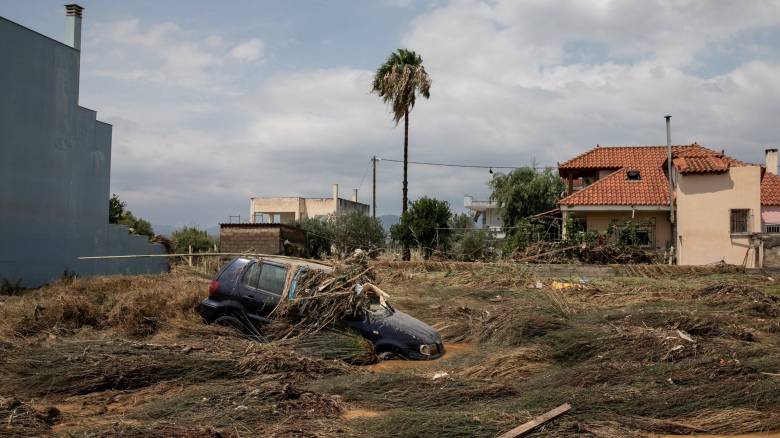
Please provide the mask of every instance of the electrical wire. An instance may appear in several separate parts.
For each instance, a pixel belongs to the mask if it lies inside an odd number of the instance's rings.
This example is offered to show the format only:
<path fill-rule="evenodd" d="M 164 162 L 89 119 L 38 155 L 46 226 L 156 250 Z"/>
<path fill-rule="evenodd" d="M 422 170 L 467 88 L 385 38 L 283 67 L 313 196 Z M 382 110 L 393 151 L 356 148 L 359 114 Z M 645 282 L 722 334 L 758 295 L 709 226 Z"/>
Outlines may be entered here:
<path fill-rule="evenodd" d="M 532 167 L 530 166 L 499 166 L 477 165 L 458 164 L 448 163 L 419 162 L 417 161 L 408 161 L 409 164 L 433 166 L 448 167 L 468 168 L 491 169 L 517 169 L 525 167 Z M 403 163 L 403 160 L 384 158 L 377 158 L 378 161 L 385 161 L 397 163 Z M 542 169 L 554 168 L 554 166 L 533 166 L 533 168 L 537 170 Z"/>

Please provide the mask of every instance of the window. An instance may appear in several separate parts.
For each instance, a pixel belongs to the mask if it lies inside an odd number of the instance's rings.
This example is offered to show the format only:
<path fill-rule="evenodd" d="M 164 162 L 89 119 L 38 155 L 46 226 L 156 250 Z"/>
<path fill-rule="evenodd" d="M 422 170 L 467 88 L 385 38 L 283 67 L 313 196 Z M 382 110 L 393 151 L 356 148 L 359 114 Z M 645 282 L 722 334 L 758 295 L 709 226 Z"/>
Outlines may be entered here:
<path fill-rule="evenodd" d="M 748 223 L 749 209 L 731 209 L 730 212 L 730 233 L 748 233 Z"/>
<path fill-rule="evenodd" d="M 242 284 L 250 287 L 257 288 L 261 272 L 261 265 L 258 263 L 253 263 L 248 269 L 245 273 L 242 279 Z"/>
<path fill-rule="evenodd" d="M 618 228 L 618 240 L 621 245 L 647 247 L 652 245 L 652 234 L 649 228 L 632 227 Z"/>
<path fill-rule="evenodd" d="M 283 293 L 287 274 L 287 269 L 282 267 L 274 266 L 276 265 L 265 264 L 260 275 L 259 288 L 265 291 L 280 295 Z"/>
<path fill-rule="evenodd" d="M 636 170 L 628 170 L 627 173 L 627 179 L 630 180 L 641 180 L 641 176 L 640 171 Z"/>

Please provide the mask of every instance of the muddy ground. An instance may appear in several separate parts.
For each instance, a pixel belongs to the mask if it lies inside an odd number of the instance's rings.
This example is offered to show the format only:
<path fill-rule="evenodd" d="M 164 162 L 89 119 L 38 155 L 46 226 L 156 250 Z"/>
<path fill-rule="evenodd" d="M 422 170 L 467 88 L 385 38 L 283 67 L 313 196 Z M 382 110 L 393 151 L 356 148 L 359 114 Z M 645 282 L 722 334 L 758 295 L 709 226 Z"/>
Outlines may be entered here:
<path fill-rule="evenodd" d="M 392 305 L 436 327 L 444 336 L 448 353 L 441 359 L 428 362 L 387 361 L 367 366 L 355 366 L 295 351 L 288 346 L 261 344 L 241 338 L 229 329 L 201 324 L 192 309 L 206 294 L 208 277 L 181 269 L 168 275 L 64 280 L 39 290 L 0 295 L 0 436 L 313 436 L 494 436 L 567 401 L 574 406 L 569 413 L 541 427 L 532 436 L 646 436 L 650 434 L 740 434 L 780 431 L 780 284 L 767 276 L 727 272 L 692 273 L 648 272 L 607 279 L 539 279 L 521 267 L 441 264 L 432 269 L 411 263 L 407 269 L 378 267 L 381 287 L 391 294 Z"/>

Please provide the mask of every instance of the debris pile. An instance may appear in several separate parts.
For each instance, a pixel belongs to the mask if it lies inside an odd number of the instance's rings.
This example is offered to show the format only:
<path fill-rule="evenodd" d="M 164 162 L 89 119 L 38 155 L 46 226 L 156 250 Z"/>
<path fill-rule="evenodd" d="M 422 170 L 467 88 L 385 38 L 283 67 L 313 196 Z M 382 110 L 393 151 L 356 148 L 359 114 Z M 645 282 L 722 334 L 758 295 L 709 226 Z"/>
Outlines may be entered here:
<path fill-rule="evenodd" d="M 607 243 L 601 244 L 589 243 L 573 244 L 567 241 L 553 242 L 540 241 L 529 245 L 513 254 L 513 259 L 518 262 L 529 263 L 562 264 L 576 263 L 605 265 L 610 264 L 650 264 L 663 263 L 663 255 L 653 250 L 644 249 L 637 247 L 611 244 Z"/>
<path fill-rule="evenodd" d="M 369 264 L 369 257 L 360 251 L 344 262 L 339 264 L 331 271 L 311 269 L 305 270 L 302 275 L 294 279 L 295 295 L 294 300 L 284 296 L 279 305 L 269 314 L 272 319 L 286 322 L 291 325 L 284 337 L 309 335 L 331 326 L 346 315 L 356 315 L 368 310 L 372 303 L 383 303 L 388 296 L 381 289 L 373 284 L 377 279 L 373 269 Z"/>

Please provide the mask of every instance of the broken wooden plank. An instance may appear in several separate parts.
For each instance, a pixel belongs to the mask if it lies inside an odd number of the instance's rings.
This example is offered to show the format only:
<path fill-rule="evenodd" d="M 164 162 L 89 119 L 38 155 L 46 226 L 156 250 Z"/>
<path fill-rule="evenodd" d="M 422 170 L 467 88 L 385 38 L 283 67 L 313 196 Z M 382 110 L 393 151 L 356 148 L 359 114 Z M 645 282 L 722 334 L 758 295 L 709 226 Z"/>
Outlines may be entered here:
<path fill-rule="evenodd" d="M 499 438 L 514 438 L 522 436 L 546 422 L 557 417 L 570 410 L 572 406 L 568 403 L 565 403 L 543 414 L 533 418 L 533 419 L 499 436 Z"/>

